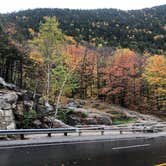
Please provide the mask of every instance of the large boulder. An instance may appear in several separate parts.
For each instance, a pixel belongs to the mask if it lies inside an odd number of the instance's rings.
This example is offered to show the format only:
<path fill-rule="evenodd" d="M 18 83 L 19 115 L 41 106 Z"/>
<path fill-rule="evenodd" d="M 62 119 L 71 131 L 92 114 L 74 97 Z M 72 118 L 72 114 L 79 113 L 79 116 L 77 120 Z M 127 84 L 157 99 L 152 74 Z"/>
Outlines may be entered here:
<path fill-rule="evenodd" d="M 69 116 L 68 119 L 68 124 L 72 126 L 73 126 L 81 124 L 81 118 L 80 117 L 73 114 Z"/>
<path fill-rule="evenodd" d="M 17 101 L 18 97 L 16 92 L 9 90 L 0 90 L 0 129 L 15 129 L 16 125 L 15 122 L 14 113 L 13 115 L 13 110 L 16 106 Z"/>
<path fill-rule="evenodd" d="M 11 109 L 12 105 L 8 103 L 2 99 L 0 99 L 0 109 L 5 110 Z"/>
<path fill-rule="evenodd" d="M 87 125 L 97 125 L 98 123 L 96 118 L 85 118 L 85 121 Z"/>
<path fill-rule="evenodd" d="M 9 92 L 5 94 L 4 94 L 2 98 L 8 103 L 12 104 L 17 102 L 18 98 L 18 96 L 16 92 L 11 91 Z"/>
<path fill-rule="evenodd" d="M 15 103 L 16 104 L 18 97 L 16 92 L 8 90 L 0 90 L 0 108 L 3 109 L 11 109 L 12 105 L 13 107 Z"/>
<path fill-rule="evenodd" d="M 102 112 L 94 109 L 78 108 L 73 108 L 73 109 L 68 115 L 68 124 L 73 126 L 78 125 L 111 125 L 112 123 L 112 115 L 108 113 Z"/>
<path fill-rule="evenodd" d="M 80 108 L 82 106 L 77 102 L 72 101 L 70 102 L 65 106 L 70 109 Z"/>
<path fill-rule="evenodd" d="M 15 123 L 13 111 L 9 109 L 10 110 L 1 110 L 0 108 L 0 129 L 15 129 L 16 126 Z"/>
<path fill-rule="evenodd" d="M 112 120 L 107 116 L 102 116 L 97 118 L 97 123 L 103 125 L 111 125 L 112 124 Z"/>
<path fill-rule="evenodd" d="M 71 127 L 67 125 L 61 121 L 57 119 L 53 119 L 52 122 L 52 128 L 68 128 Z"/>
<path fill-rule="evenodd" d="M 37 119 L 37 120 L 34 121 L 33 124 L 35 128 L 42 128 L 42 122 L 41 121 Z"/>

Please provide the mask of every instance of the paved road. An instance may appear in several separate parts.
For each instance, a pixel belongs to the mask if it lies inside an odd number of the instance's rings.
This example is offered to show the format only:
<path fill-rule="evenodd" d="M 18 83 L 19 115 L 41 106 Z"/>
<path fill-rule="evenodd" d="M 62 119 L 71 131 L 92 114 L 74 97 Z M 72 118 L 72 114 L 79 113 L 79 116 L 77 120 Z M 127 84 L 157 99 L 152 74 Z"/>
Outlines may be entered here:
<path fill-rule="evenodd" d="M 63 136 L 48 138 L 42 138 L 26 140 L 8 141 L 0 141 L 0 166 L 76 166 L 139 166 L 151 166 L 159 164 L 166 162 L 166 134 L 161 133 L 159 134 L 127 134 L 121 135 L 89 136 L 83 136 L 81 137 L 77 136 L 61 137 Z"/>

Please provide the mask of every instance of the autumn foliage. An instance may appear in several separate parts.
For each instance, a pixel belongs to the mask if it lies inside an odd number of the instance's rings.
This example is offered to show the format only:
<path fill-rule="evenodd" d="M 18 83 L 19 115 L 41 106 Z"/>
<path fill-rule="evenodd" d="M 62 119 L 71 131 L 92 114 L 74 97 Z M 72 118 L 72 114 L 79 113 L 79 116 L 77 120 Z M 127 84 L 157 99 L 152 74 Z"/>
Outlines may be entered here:
<path fill-rule="evenodd" d="M 16 33 L 14 24 L 10 24 L 6 25 L 6 31 L 0 30 L 0 35 L 1 39 L 0 44 L 0 48 L 2 53 L 0 56 L 0 76 L 4 77 L 6 81 L 14 83 L 37 94 L 43 95 L 49 101 L 53 103 L 57 103 L 57 109 L 61 99 L 65 99 L 68 97 L 86 99 L 92 98 L 106 101 L 110 103 L 118 105 L 142 112 L 152 112 L 158 114 L 164 114 L 166 106 L 166 57 L 163 55 L 158 55 L 140 54 L 128 48 L 115 50 L 101 45 L 97 47 L 93 45 L 77 43 L 73 38 L 62 33 L 62 32 L 58 27 L 58 21 L 54 18 L 46 18 L 46 22 L 41 24 L 39 32 L 35 32 L 33 29 L 29 28 L 29 31 L 33 37 L 33 39 L 26 43 L 28 48 L 13 40 L 11 36 Z"/>
<path fill-rule="evenodd" d="M 138 55 L 134 52 L 128 49 L 121 49 L 116 51 L 112 58 L 111 63 L 110 65 L 103 69 L 104 76 L 103 77 L 103 83 L 104 81 L 103 87 L 100 91 L 107 99 L 112 101 L 113 103 L 122 105 L 123 106 L 133 106 L 136 101 L 137 97 L 137 91 L 139 90 L 138 87 L 140 87 L 140 78 L 141 60 L 139 55 Z"/>

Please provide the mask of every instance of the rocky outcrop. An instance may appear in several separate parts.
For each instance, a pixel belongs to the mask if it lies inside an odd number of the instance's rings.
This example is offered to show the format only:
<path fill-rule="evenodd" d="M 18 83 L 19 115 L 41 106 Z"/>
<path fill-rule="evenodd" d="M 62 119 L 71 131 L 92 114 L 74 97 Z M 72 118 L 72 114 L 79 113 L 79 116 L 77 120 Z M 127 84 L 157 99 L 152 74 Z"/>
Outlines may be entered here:
<path fill-rule="evenodd" d="M 1 76 L 0 79 L 0 85 L 3 87 L 5 87 L 12 90 L 16 89 L 16 86 L 13 84 L 5 82 L 5 81 Z"/>
<path fill-rule="evenodd" d="M 17 93 L 13 91 L 5 90 L 0 90 L 0 129 L 14 129 L 16 127 L 15 120 L 13 112 L 13 109 L 17 108 L 16 107 L 16 105 L 18 97 Z"/>
<path fill-rule="evenodd" d="M 78 108 L 78 106 L 76 107 L 72 107 L 72 110 L 68 113 L 67 117 L 68 116 L 67 124 L 74 126 L 77 125 L 111 125 L 112 123 L 112 115 L 108 113 L 103 113 L 105 112 L 98 111 L 92 108 L 90 109 L 82 108 Z M 73 103 L 72 105 L 74 105 Z M 71 110 L 71 107 L 70 108 Z"/>

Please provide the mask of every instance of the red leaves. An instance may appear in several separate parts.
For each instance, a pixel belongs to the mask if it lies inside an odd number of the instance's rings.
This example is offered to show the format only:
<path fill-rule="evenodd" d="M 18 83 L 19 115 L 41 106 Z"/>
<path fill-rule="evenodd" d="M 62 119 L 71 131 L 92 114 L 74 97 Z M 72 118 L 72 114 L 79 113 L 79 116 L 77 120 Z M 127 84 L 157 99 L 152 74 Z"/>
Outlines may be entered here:
<path fill-rule="evenodd" d="M 108 97 L 118 97 L 119 99 L 119 95 L 121 99 L 119 100 L 124 101 L 125 101 L 125 98 L 129 98 L 134 97 L 130 95 L 132 94 L 135 95 L 136 88 L 134 87 L 138 86 L 135 81 L 137 77 L 140 77 L 141 62 L 139 56 L 134 52 L 128 49 L 119 49 L 121 50 L 117 50 L 113 56 L 112 62 L 104 69 L 103 70 L 103 79 L 105 83 L 105 84 L 101 90 L 100 92 Z M 123 104 L 125 103 L 120 103 Z"/>

